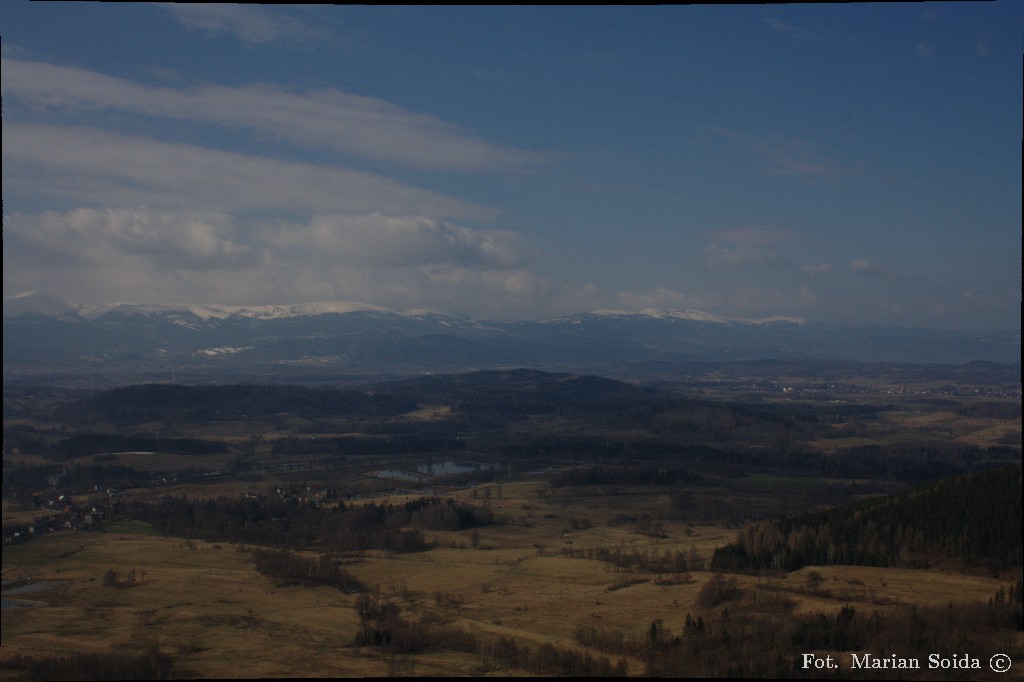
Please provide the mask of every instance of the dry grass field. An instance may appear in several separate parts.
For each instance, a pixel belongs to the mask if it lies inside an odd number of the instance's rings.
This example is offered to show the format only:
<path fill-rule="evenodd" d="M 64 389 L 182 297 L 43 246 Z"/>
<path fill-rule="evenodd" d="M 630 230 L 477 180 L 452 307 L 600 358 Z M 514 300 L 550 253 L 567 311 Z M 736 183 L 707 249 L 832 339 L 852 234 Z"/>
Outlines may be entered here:
<path fill-rule="evenodd" d="M 480 662 L 474 655 L 440 651 L 398 656 L 352 645 L 359 625 L 355 596 L 327 587 L 298 586 L 278 587 L 254 568 L 252 547 L 157 537 L 135 522 L 119 522 L 107 532 L 62 531 L 3 549 L 3 579 L 48 584 L 42 591 L 4 597 L 19 601 L 2 609 L 2 658 L 143 649 L 154 644 L 175 659 L 175 677 L 327 677 L 405 675 L 478 675 Z M 602 560 L 569 557 L 564 549 L 618 548 L 652 552 L 696 551 L 703 559 L 734 538 L 735 529 L 665 522 L 659 538 L 641 534 L 624 525 L 610 525 L 621 512 L 638 513 L 663 503 L 655 494 L 552 502 L 539 482 L 524 481 L 457 493 L 466 503 L 486 504 L 510 522 L 482 528 L 474 539 L 469 531 L 427 533 L 435 548 L 413 553 L 364 552 L 344 559 L 345 566 L 377 599 L 397 603 L 405 620 L 469 631 L 480 639 L 510 637 L 530 647 L 546 642 L 573 649 L 579 625 L 595 626 L 643 639 L 655 620 L 680 633 L 687 613 L 698 613 L 697 595 L 713 574 L 700 570 L 676 577 L 620 571 Z M 943 605 L 951 601 L 985 600 L 1007 583 L 992 577 L 950 572 L 836 566 L 811 568 L 769 578 L 737 575 L 740 589 L 781 592 L 796 602 L 795 613 L 836 613 L 844 605 L 883 611 L 900 603 Z M 124 577 L 134 571 L 135 585 L 121 588 L 104 585 L 104 574 L 112 568 Z M 643 661 L 626 658 L 631 675 L 643 673 Z M 569 529 L 572 518 L 589 520 L 589 527 Z"/>
<path fill-rule="evenodd" d="M 33 507 L 29 509 L 22 506 L 24 505 L 14 505 L 7 501 L 3 501 L 2 505 L 2 524 L 5 528 L 9 526 L 21 526 L 41 517 L 54 515 L 57 512 Z"/>
<path fill-rule="evenodd" d="M 968 417 L 950 412 L 885 412 L 885 428 L 876 433 L 853 436 L 811 440 L 807 443 L 822 452 L 835 452 L 843 449 L 889 443 L 933 442 L 937 439 L 984 448 L 1009 444 L 1019 445 L 1022 425 L 1021 419 L 1007 419 Z M 833 429 L 838 433 L 842 432 L 846 424 L 833 424 Z"/>

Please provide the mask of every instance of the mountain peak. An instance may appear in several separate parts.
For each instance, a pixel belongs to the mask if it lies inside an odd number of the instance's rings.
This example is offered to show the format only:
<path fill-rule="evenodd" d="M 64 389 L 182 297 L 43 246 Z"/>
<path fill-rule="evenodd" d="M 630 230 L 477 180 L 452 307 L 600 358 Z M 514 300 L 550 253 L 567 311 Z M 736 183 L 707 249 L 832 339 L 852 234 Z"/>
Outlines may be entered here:
<path fill-rule="evenodd" d="M 27 315 L 33 315 L 49 317 L 78 322 L 81 318 L 73 307 L 53 296 L 39 291 L 31 290 L 8 296 L 3 297 L 3 317 L 13 317 Z"/>

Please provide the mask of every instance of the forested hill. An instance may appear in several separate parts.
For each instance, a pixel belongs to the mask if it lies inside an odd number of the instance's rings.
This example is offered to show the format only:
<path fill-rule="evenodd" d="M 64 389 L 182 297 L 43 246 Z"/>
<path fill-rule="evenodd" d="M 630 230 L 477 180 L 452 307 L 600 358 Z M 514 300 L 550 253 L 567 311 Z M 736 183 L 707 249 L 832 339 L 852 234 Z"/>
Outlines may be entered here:
<path fill-rule="evenodd" d="M 159 384 L 131 386 L 105 391 L 67 407 L 62 417 L 68 418 L 108 420 L 115 424 L 138 423 L 155 420 L 174 421 L 200 421 L 242 419 L 268 419 L 281 412 L 300 414 L 309 418 L 344 415 L 368 417 L 400 414 L 416 408 L 416 400 L 397 395 L 378 395 L 356 390 L 313 389 L 288 385 L 248 385 L 194 386 Z"/>
<path fill-rule="evenodd" d="M 790 571 L 804 566 L 837 564 L 900 567 L 920 567 L 951 559 L 960 560 L 966 565 L 986 566 L 994 571 L 1022 566 L 1022 469 L 1018 466 L 975 472 L 943 480 L 927 486 L 832 508 L 759 523 L 742 532 L 735 543 L 716 550 L 712 565 L 719 570 L 769 569 Z"/>
<path fill-rule="evenodd" d="M 368 418 L 398 415 L 416 409 L 419 403 L 450 405 L 459 413 L 497 412 L 505 415 L 546 414 L 569 410 L 592 410 L 613 407 L 631 407 L 658 402 L 675 404 L 680 401 L 670 394 L 598 377 L 553 373 L 523 369 L 432 376 L 373 384 L 354 389 L 317 389 L 285 384 L 184 385 L 176 384 L 149 384 L 129 386 L 103 391 L 65 407 L 60 417 L 65 419 L 103 420 L 118 424 L 141 423 L 149 421 L 197 421 L 271 418 L 280 413 L 289 413 L 310 419 L 338 416 L 347 416 Z"/>
<path fill-rule="evenodd" d="M 450 403 L 453 408 L 465 413 L 499 411 L 505 414 L 545 414 L 567 410 L 591 410 L 611 407 L 636 406 L 655 403 L 679 402 L 670 394 L 619 381 L 595 376 L 547 372 L 531 369 L 520 368 L 504 370 L 490 370 L 453 374 L 434 375 L 377 384 L 372 387 L 374 393 L 414 397 L 422 403 Z"/>

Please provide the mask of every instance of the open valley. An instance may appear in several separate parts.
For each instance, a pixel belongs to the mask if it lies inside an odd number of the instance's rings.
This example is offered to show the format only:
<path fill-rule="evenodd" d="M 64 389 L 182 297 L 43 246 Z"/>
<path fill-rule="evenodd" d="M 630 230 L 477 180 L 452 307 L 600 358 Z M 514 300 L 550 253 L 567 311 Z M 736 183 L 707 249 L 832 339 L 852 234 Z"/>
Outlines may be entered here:
<path fill-rule="evenodd" d="M 11 391 L 5 403 L 4 598 L 0 675 L 12 679 L 58 678 L 89 666 L 101 676 L 242 677 L 528 674 L 828 677 L 802 657 L 903 651 L 926 661 L 928 648 L 985 657 L 986 669 L 951 676 L 988 679 L 988 659 L 1004 650 L 1017 664 L 1020 654 L 1020 404 L 987 397 L 886 396 L 880 390 L 845 402 L 804 400 L 767 391 L 738 400 L 682 387 L 656 390 L 590 377 L 517 370 L 445 376 L 336 389 L 259 386 L 143 386 L 97 392 Z M 992 504 L 958 512 L 965 529 L 935 530 L 905 504 L 956 506 L 979 490 Z M 924 666 L 917 679 L 949 679 L 951 670 Z M 991 524 L 991 514 L 1005 517 L 991 537 L 970 524 Z M 844 676 L 879 676 L 844 664 Z"/>

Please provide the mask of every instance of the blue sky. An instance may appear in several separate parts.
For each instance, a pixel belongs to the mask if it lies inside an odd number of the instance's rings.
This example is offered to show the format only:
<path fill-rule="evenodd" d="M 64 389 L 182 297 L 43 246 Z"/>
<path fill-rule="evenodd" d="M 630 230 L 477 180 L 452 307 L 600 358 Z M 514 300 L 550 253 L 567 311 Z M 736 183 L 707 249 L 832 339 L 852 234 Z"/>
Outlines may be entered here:
<path fill-rule="evenodd" d="M 1023 2 L 976 3 L 550 8 L 433 8 L 8 2 L 0 6 L 3 102 L 4 296 L 35 288 L 74 303 L 179 302 L 257 305 L 339 300 L 503 318 L 542 318 L 589 310 L 692 309 L 741 318 L 784 316 L 825 322 L 972 329 L 1020 328 Z"/>

